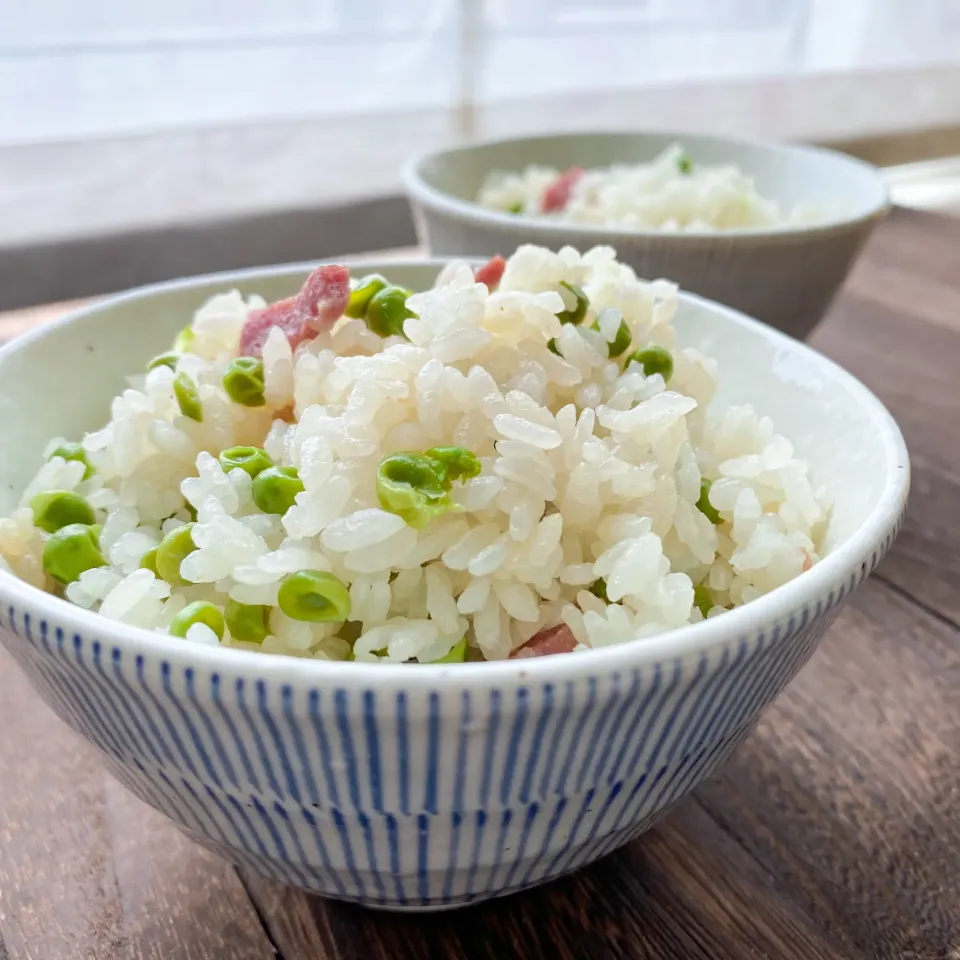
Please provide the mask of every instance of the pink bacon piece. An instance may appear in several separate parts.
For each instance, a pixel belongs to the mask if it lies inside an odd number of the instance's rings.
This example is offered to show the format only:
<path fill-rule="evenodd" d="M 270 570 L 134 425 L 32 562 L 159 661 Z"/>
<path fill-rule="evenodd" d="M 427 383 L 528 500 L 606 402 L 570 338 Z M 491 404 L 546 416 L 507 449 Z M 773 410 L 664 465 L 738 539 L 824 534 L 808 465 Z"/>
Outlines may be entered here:
<path fill-rule="evenodd" d="M 476 282 L 485 284 L 491 292 L 499 285 L 506 267 L 506 261 L 502 256 L 496 255 L 476 270 L 475 275 Z"/>
<path fill-rule="evenodd" d="M 562 173 L 544 192 L 541 199 L 541 212 L 546 213 L 561 211 L 566 207 L 573 189 L 582 177 L 585 171 L 581 168 L 573 167 Z"/>
<path fill-rule="evenodd" d="M 525 644 L 510 654 L 511 659 L 535 657 L 572 652 L 576 646 L 577 642 L 570 628 L 565 624 L 560 624 L 544 629 L 533 637 Z"/>
<path fill-rule="evenodd" d="M 260 356 L 271 330 L 276 326 L 283 331 L 293 349 L 334 324 L 344 313 L 350 294 L 350 279 L 347 267 L 340 265 L 323 265 L 312 272 L 297 295 L 251 311 L 241 333 L 240 354 L 246 356 Z"/>

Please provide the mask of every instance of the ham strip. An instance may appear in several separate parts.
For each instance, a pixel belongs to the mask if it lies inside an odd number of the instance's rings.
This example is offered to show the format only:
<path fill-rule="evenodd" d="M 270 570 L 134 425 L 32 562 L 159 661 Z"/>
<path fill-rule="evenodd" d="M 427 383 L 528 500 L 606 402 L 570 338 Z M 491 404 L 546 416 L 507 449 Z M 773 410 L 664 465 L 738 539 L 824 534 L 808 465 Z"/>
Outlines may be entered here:
<path fill-rule="evenodd" d="M 475 275 L 476 282 L 485 284 L 491 292 L 499 285 L 506 267 L 506 261 L 502 256 L 496 255 L 476 270 Z"/>
<path fill-rule="evenodd" d="M 561 623 L 553 627 L 547 628 L 541 631 L 533 637 L 525 644 L 510 654 L 511 659 L 535 657 L 573 652 L 577 642 L 570 628 L 565 624 Z"/>
<path fill-rule="evenodd" d="M 240 354 L 246 356 L 260 356 L 271 330 L 276 326 L 283 331 L 293 349 L 332 325 L 343 315 L 350 293 L 348 268 L 341 265 L 323 265 L 312 272 L 297 295 L 251 311 L 241 333 Z"/>
<path fill-rule="evenodd" d="M 584 174 L 584 169 L 575 166 L 564 172 L 545 190 L 541 199 L 541 212 L 546 213 L 561 211 L 566 207 L 573 189 Z"/>

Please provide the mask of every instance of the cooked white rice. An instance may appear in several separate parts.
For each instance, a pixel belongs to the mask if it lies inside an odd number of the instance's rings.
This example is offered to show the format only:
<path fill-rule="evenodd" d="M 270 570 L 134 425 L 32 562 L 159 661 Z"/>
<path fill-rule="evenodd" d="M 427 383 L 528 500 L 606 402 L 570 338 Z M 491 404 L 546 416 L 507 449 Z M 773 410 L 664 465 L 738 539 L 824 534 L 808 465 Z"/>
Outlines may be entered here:
<path fill-rule="evenodd" d="M 542 210 L 543 195 L 563 173 L 554 167 L 531 165 L 518 172 L 491 172 L 484 182 L 478 196 L 479 204 L 498 211 L 553 219 L 582 225 L 682 232 L 711 232 L 735 229 L 757 229 L 815 222 L 819 218 L 809 204 L 799 204 L 785 210 L 775 201 L 760 194 L 752 178 L 734 165 L 703 165 L 676 143 L 649 163 L 621 164 L 586 170 L 573 187 L 565 207 L 545 214 Z"/>
<path fill-rule="evenodd" d="M 177 364 L 200 384 L 204 422 L 184 418 L 173 395 L 174 370 L 162 366 L 140 376 L 113 403 L 110 422 L 82 440 L 96 473 L 84 481 L 82 464 L 53 457 L 41 468 L 14 515 L 0 521 L 0 556 L 17 576 L 115 620 L 163 632 L 186 603 L 200 599 L 222 606 L 227 598 L 271 606 L 270 634 L 260 646 L 223 637 L 222 645 L 329 660 L 354 659 L 428 662 L 442 657 L 465 635 L 474 658 L 503 659 L 544 628 L 565 622 L 582 650 L 642 638 L 702 619 L 693 597 L 695 583 L 710 589 L 713 616 L 776 588 L 815 562 L 828 504 L 787 440 L 750 407 L 718 409 L 712 404 L 717 370 L 711 358 L 675 345 L 676 286 L 665 281 L 643 282 L 607 248 L 549 250 L 524 245 L 510 258 L 499 288 L 491 294 L 464 263 L 446 267 L 433 289 L 412 297 L 404 337 L 379 338 L 359 320 L 345 320 L 293 352 L 281 332 L 274 329 L 264 350 L 267 405 L 253 409 L 230 402 L 220 382 L 252 305 L 235 292 L 214 297 L 193 318 L 195 341 Z M 386 454 L 441 445 L 465 446 L 481 457 L 482 473 L 452 489 L 457 506 L 418 530 L 381 508 L 374 485 L 378 463 Z M 76 490 L 96 508 L 106 566 L 89 570 L 63 589 L 43 574 L 41 555 L 46 534 L 33 526 L 30 498 L 45 490 Z M 351 628 L 289 619 L 276 607 L 278 587 L 286 574 L 303 569 L 330 571 L 349 587 Z M 225 474 L 217 459 L 220 450 L 242 444 L 262 445 L 277 463 L 296 467 L 306 489 L 283 517 L 260 513 L 251 499 L 251 478 L 240 468 Z M 139 565 L 142 556 L 168 532 L 191 519 L 184 500 L 196 508 L 195 544 L 180 570 L 191 586 L 173 587 Z M 632 349 L 655 343 L 671 351 L 675 370 L 669 382 L 606 354 L 622 316 L 630 330 Z M 591 303 L 585 323 L 560 325 L 560 281 L 581 285 Z M 713 481 L 710 499 L 723 521 L 716 526 L 697 507 L 702 476 Z M 218 643 L 213 630 L 196 624 L 183 642 Z M 587 589 L 599 578 L 605 579 L 608 604 Z M 562 356 L 547 349 L 553 337 Z"/>

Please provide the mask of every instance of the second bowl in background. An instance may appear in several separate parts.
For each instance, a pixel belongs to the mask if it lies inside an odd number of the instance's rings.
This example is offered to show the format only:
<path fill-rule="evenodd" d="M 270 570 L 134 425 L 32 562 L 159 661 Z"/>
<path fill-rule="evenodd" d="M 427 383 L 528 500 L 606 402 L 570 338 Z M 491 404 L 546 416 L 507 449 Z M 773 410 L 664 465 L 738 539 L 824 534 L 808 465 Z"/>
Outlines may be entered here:
<path fill-rule="evenodd" d="M 598 244 L 608 244 L 644 278 L 670 277 L 685 289 L 727 304 L 801 339 L 806 336 L 820 320 L 848 274 L 865 240 L 890 209 L 886 189 L 876 169 L 853 158 L 815 147 L 753 143 L 717 137 L 662 133 L 599 132 L 562 134 L 488 142 L 430 153 L 409 162 L 403 174 L 421 239 L 435 255 L 487 255 L 511 253 L 519 243 L 531 242 L 558 248 L 567 244 L 583 250 Z M 645 163 L 679 141 L 695 164 L 736 166 L 754 179 L 760 193 L 787 208 L 801 202 L 819 212 L 816 222 L 766 228 L 684 233 L 577 224 L 549 218 L 503 213 L 483 207 L 475 200 L 486 177 L 493 171 L 520 171 L 531 164 L 588 169 L 622 163 Z"/>

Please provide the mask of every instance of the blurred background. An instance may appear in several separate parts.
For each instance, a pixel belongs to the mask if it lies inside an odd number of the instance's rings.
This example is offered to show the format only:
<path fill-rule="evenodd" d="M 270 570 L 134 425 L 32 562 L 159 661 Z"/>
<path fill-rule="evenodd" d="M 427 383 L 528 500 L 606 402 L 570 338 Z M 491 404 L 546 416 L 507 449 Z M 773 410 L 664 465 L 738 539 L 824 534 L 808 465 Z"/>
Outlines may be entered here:
<path fill-rule="evenodd" d="M 960 2 L 953 0 L 236 0 L 35 0 L 0 6 L 0 309 L 103 292 L 178 274 L 408 245 L 416 242 L 396 170 L 411 154 L 449 142 L 551 129 L 638 127 L 706 130 L 828 143 L 890 168 L 888 176 L 901 203 L 960 210 L 960 73 Z"/>

